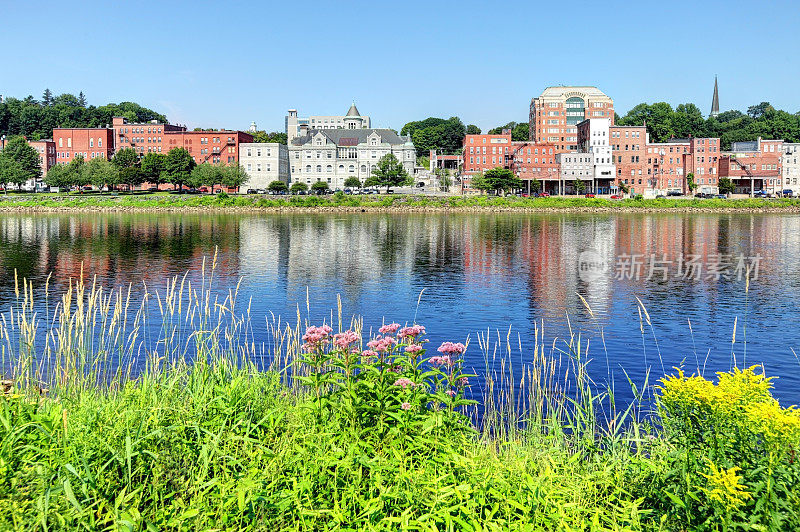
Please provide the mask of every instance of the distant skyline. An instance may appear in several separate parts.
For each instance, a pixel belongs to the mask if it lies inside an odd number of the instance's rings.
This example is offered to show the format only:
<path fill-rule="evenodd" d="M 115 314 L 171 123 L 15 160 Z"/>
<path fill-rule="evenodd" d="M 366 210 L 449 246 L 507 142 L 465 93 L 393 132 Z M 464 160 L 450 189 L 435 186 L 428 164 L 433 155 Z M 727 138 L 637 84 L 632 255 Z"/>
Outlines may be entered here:
<path fill-rule="evenodd" d="M 0 12 L 5 22 L 0 41 L 4 54 L 0 66 L 0 95 L 39 98 L 47 87 L 55 94 L 84 92 L 91 105 L 132 101 L 165 114 L 171 122 L 193 127 L 214 127 L 246 130 L 252 121 L 266 131 L 283 131 L 286 109 L 297 108 L 301 116 L 344 114 L 353 100 L 375 127 L 401 128 L 407 121 L 456 116 L 485 130 L 513 121 L 527 121 L 530 100 L 551 85 L 594 85 L 614 99 L 616 112 L 622 115 L 640 102 L 696 103 L 706 117 L 710 111 L 715 74 L 719 80 L 720 110 L 741 109 L 765 101 L 792 113 L 800 110 L 797 94 L 800 79 L 795 60 L 799 11 L 793 2 L 638 2 L 574 2 L 562 5 L 528 2 L 410 2 L 386 4 L 354 1 L 348 3 L 170 2 L 151 4 L 84 2 L 67 10 L 63 3 L 37 2 L 35 10 L 25 3 L 0 0 Z"/>

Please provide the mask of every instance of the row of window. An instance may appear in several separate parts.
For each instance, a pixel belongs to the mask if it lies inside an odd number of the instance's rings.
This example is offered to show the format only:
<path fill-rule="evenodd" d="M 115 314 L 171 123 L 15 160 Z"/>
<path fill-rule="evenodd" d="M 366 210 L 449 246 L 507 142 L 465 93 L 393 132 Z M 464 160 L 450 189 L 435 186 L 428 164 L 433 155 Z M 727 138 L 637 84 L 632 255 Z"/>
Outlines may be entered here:
<path fill-rule="evenodd" d="M 129 128 L 120 128 L 119 133 L 127 134 L 129 129 L 131 130 L 130 133 L 135 134 L 142 134 L 146 133 L 150 134 L 155 133 L 159 134 L 162 133 L 162 127 L 137 127 Z"/>

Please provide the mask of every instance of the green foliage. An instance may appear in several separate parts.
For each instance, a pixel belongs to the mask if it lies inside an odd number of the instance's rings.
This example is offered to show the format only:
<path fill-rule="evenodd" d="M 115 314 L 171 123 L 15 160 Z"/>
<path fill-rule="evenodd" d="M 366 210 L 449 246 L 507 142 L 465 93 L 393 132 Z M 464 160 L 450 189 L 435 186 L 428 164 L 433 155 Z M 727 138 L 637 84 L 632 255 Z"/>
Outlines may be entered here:
<path fill-rule="evenodd" d="M 82 171 L 85 175 L 85 180 L 101 190 L 105 186 L 112 188 L 121 182 L 119 181 L 120 171 L 114 164 L 103 158 L 94 158 L 84 165 Z"/>
<path fill-rule="evenodd" d="M 270 182 L 268 186 L 268 190 L 275 192 L 282 192 L 288 190 L 287 184 L 278 180 Z"/>
<path fill-rule="evenodd" d="M 693 173 L 689 173 L 686 177 L 686 181 L 687 187 L 691 193 L 695 193 L 693 192 L 698 188 L 698 184 L 696 183 L 694 179 L 695 177 Z"/>
<path fill-rule="evenodd" d="M 272 132 L 268 133 L 262 130 L 260 130 L 250 134 L 254 137 L 253 142 L 260 143 L 277 143 L 287 145 L 288 143 L 288 137 L 286 133 L 282 132 Z"/>
<path fill-rule="evenodd" d="M 361 188 L 362 184 L 358 177 L 352 176 L 350 176 L 345 180 L 344 185 L 345 187 L 350 188 Z"/>
<path fill-rule="evenodd" d="M 230 163 L 232 164 L 222 166 L 221 177 L 220 183 L 229 188 L 237 189 L 244 185 L 249 179 L 249 177 L 244 168 L 239 163 Z"/>
<path fill-rule="evenodd" d="M 174 148 L 168 152 L 165 162 L 164 176 L 167 181 L 174 184 L 176 189 L 178 188 L 190 178 L 191 172 L 196 165 L 195 161 L 186 149 L 182 148 Z"/>
<path fill-rule="evenodd" d="M 391 153 L 386 153 L 378 162 L 372 172 L 372 176 L 365 181 L 365 186 L 370 186 L 387 187 L 387 191 L 392 186 L 402 186 L 411 184 L 411 178 L 399 160 Z"/>
<path fill-rule="evenodd" d="M 511 130 L 512 141 L 525 141 L 529 139 L 529 126 L 528 122 L 523 122 L 519 123 L 512 121 L 505 125 L 497 127 L 488 131 L 487 134 L 502 134 L 503 130 Z"/>
<path fill-rule="evenodd" d="M 167 122 L 166 116 L 131 102 L 111 103 L 98 107 L 88 105 L 84 98 L 70 94 L 62 94 L 54 97 L 47 88 L 40 103 L 30 96 L 24 99 L 8 97 L 0 105 L 0 135 L 24 135 L 32 139 L 50 138 L 54 127 L 87 128 L 104 127 L 111 124 L 114 116 L 122 116 L 134 123 L 140 123 L 156 120 L 160 122 Z"/>
<path fill-rule="evenodd" d="M 582 194 L 586 187 L 584 182 L 583 181 L 579 179 L 575 179 L 573 182 L 573 186 L 575 190 L 576 194 Z"/>
<path fill-rule="evenodd" d="M 483 175 L 483 179 L 485 183 L 485 190 L 490 190 L 500 192 L 506 192 L 513 189 L 519 189 L 523 187 L 521 180 L 509 169 L 495 168 L 485 172 Z M 476 185 L 473 179 L 473 187 Z"/>
<path fill-rule="evenodd" d="M 291 192 L 296 193 L 302 191 L 307 191 L 308 187 L 306 183 L 300 182 L 299 181 L 292 183 L 292 184 L 290 188 Z"/>
<path fill-rule="evenodd" d="M 195 166 L 191 171 L 189 177 L 186 181 L 185 184 L 191 188 L 198 188 L 202 186 L 212 187 L 220 182 L 222 178 L 222 169 L 220 165 L 209 163 L 202 163 Z"/>
<path fill-rule="evenodd" d="M 469 135 L 477 135 L 481 134 L 481 129 L 475 125 L 473 124 L 468 124 L 466 127 L 466 134 Z"/>
<path fill-rule="evenodd" d="M 329 190 L 329 186 L 327 182 L 323 181 L 317 181 L 311 185 L 311 190 L 312 190 L 318 193 L 324 193 L 328 191 Z"/>
<path fill-rule="evenodd" d="M 41 174 L 41 169 L 39 163 L 39 156 L 35 149 L 29 145 L 25 139 L 21 137 L 13 137 L 5 143 L 5 147 L 0 154 L 0 158 L 6 159 L 6 163 L 3 166 L 3 175 L 4 183 L 11 183 L 19 185 L 24 184 L 26 181 L 38 178 Z M 8 163 L 13 160 L 16 164 Z"/>
<path fill-rule="evenodd" d="M 426 156 L 432 148 L 444 154 L 456 154 L 461 152 L 463 140 L 467 129 L 458 117 L 453 117 L 446 119 L 430 117 L 424 120 L 410 122 L 404 125 L 401 131 L 401 135 L 410 135 L 417 152 L 417 156 Z"/>
<path fill-rule="evenodd" d="M 4 191 L 7 192 L 8 185 L 23 185 L 27 180 L 27 175 L 20 163 L 13 158 L 0 153 L 0 184 L 4 185 Z"/>
<path fill-rule="evenodd" d="M 135 150 L 129 147 L 121 149 L 115 153 L 112 159 L 113 164 L 119 168 L 129 168 L 137 166 L 140 164 L 139 157 Z"/>
<path fill-rule="evenodd" d="M 161 183 L 165 182 L 166 163 L 167 154 L 150 152 L 143 157 L 140 163 L 141 176 L 143 180 L 152 183 Z M 116 153 L 114 158 L 116 159 Z"/>
<path fill-rule="evenodd" d="M 732 194 L 735 190 L 735 185 L 731 179 L 727 177 L 721 177 L 718 182 L 718 186 L 720 194 Z"/>

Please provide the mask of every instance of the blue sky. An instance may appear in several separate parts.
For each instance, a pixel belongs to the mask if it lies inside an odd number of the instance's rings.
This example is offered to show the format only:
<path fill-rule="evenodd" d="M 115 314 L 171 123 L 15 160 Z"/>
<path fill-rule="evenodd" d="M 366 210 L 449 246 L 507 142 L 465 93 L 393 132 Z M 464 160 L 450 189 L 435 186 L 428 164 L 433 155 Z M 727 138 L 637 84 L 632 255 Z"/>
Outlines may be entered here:
<path fill-rule="evenodd" d="M 707 114 L 710 106 L 714 75 L 719 74 L 721 109 L 742 109 L 764 100 L 793 113 L 800 110 L 797 52 L 800 42 L 800 10 L 790 1 L 762 2 L 711 1 L 645 2 L 408 2 L 290 2 L 83 2 L 67 10 L 62 2 L 0 2 L 2 17 L 0 76 L 0 94 L 22 97 L 32 93 L 38 99 L 47 86 L 55 93 L 83 91 L 94 105 L 130 100 L 162 112 L 173 122 L 202 127 L 247 128 L 253 119 L 261 129 L 282 131 L 287 108 L 297 108 L 301 114 L 344 114 L 352 100 L 373 119 L 373 127 L 401 127 L 406 122 L 432 116 L 456 116 L 485 130 L 512 121 L 526 121 L 530 99 L 552 84 L 594 84 L 614 99 L 618 114 L 643 101 L 694 102 Z"/>

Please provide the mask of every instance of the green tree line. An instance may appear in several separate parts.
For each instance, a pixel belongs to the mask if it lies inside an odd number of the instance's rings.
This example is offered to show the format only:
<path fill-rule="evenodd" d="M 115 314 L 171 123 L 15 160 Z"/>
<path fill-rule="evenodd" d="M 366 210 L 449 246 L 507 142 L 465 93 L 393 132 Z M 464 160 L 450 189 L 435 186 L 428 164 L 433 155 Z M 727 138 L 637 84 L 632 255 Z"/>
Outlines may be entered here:
<path fill-rule="evenodd" d="M 792 113 L 776 109 L 766 101 L 749 107 L 746 113 L 736 110 L 725 111 L 714 117 L 704 118 L 703 114 L 697 106 L 691 103 L 681 104 L 674 108 L 665 101 L 651 104 L 643 103 L 637 105 L 622 117 L 617 116 L 615 123 L 619 125 L 646 125 L 652 142 L 666 142 L 671 138 L 702 137 L 720 137 L 722 149 L 729 150 L 732 142 L 754 140 L 759 137 L 785 140 L 789 142 L 800 142 L 800 113 Z"/>
<path fill-rule="evenodd" d="M 0 104 L 0 135 L 22 135 L 34 140 L 51 137 L 53 128 L 63 127 L 72 128 L 85 128 L 104 127 L 111 124 L 113 116 L 122 116 L 133 122 L 146 122 L 152 120 L 167 122 L 166 116 L 132 102 L 111 103 L 97 107 L 87 104 L 86 98 L 82 92 L 77 96 L 67 93 L 54 96 L 47 88 L 39 101 L 30 95 L 23 99 L 8 97 Z"/>

